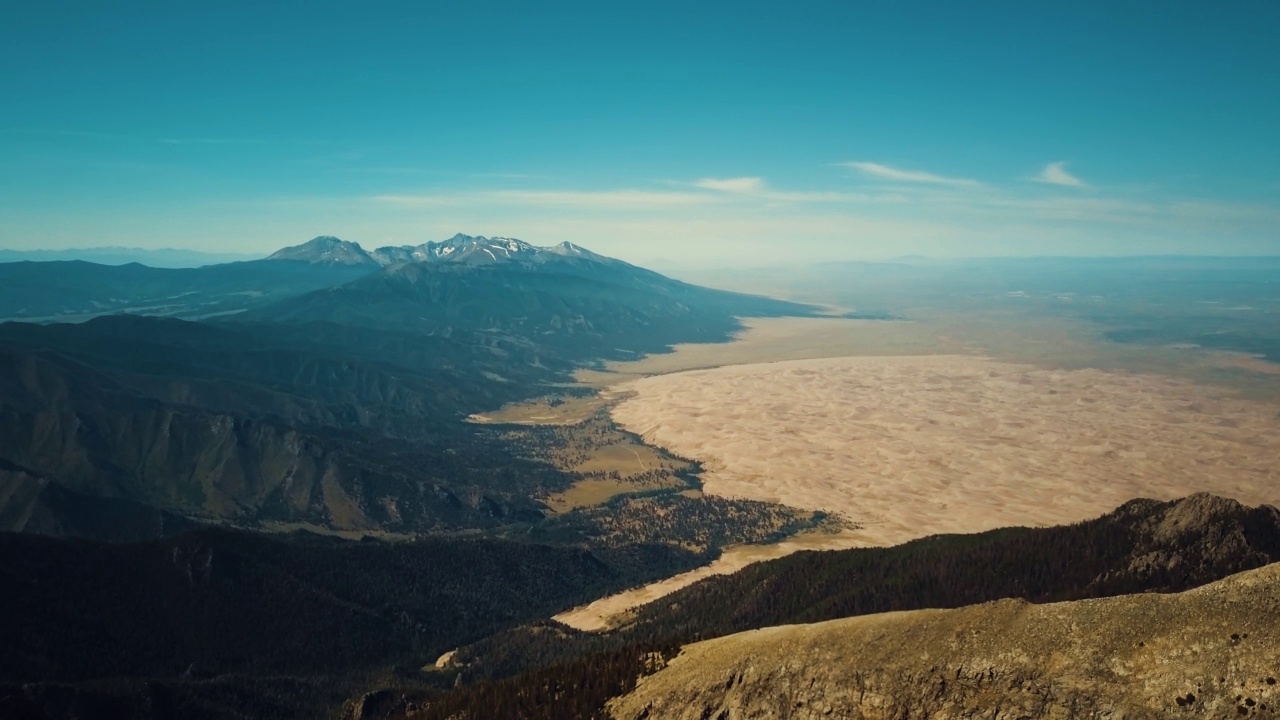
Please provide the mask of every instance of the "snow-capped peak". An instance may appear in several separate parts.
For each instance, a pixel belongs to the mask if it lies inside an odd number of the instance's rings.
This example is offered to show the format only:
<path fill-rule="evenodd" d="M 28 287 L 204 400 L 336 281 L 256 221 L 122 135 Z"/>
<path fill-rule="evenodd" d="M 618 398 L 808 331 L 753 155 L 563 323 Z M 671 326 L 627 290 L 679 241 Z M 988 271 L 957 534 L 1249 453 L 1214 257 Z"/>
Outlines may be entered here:
<path fill-rule="evenodd" d="M 552 247 L 538 247 L 515 238 L 471 236 L 460 233 L 442 242 L 428 242 L 421 245 L 389 246 L 370 251 L 363 250 L 357 243 L 345 241 L 329 236 L 318 237 L 302 245 L 283 249 L 272 255 L 270 259 L 299 260 L 320 264 L 376 264 L 386 266 L 408 263 L 452 263 L 474 265 L 487 265 L 508 262 L 523 262 L 544 263 L 560 258 L 574 258 L 598 262 L 616 262 L 572 243 L 564 242 Z"/>

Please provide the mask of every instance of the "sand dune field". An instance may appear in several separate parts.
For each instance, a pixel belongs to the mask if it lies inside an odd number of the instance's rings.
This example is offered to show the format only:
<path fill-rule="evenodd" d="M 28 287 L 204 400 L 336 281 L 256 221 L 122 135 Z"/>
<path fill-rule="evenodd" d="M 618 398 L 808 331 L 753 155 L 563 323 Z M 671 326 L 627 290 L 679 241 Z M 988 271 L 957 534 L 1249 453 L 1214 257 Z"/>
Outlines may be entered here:
<path fill-rule="evenodd" d="M 1251 357 L 1100 342 L 1090 330 L 1061 322 L 1018 323 L 881 322 L 823 318 L 748 319 L 734 343 L 678 345 L 673 352 L 608 366 L 606 372 L 580 372 L 579 381 L 599 387 L 616 423 L 681 456 L 704 462 L 704 492 L 835 512 L 863 526 L 858 530 L 796 538 L 777 545 L 731 548 L 713 565 L 599 600 L 556 617 L 584 630 L 599 630 L 626 619 L 626 611 L 703 578 L 799 550 L 894 544 L 935 533 L 980 531 L 1010 525 L 1052 525 L 1096 517 L 1135 497 L 1170 499 L 1204 490 L 1252 503 L 1280 504 L 1280 395 L 1274 382 L 1276 366 Z M 1218 373 L 1227 365 L 1242 375 Z"/>
<path fill-rule="evenodd" d="M 632 394 L 613 409 L 614 420 L 647 441 L 706 463 L 705 492 L 837 512 L 865 527 L 859 534 L 868 544 L 892 544 L 935 533 L 980 531 L 1002 526 L 1061 524 L 1099 515 L 1134 497 L 1170 499 L 1199 491 L 1215 492 L 1251 504 L 1280 504 L 1280 406 L 1233 397 L 1225 391 L 1168 376 L 1089 369 L 1057 370 L 963 355 L 899 357 L 843 357 L 728 366 L 641 378 L 614 388 Z"/>

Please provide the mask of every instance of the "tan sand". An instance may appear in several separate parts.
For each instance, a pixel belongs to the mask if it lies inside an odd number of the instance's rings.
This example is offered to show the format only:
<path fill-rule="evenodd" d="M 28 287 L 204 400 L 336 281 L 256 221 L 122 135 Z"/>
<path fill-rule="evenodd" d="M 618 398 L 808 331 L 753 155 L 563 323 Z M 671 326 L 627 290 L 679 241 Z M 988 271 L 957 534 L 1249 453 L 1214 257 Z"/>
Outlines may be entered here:
<path fill-rule="evenodd" d="M 546 425 L 573 425 L 581 423 L 596 415 L 607 403 L 607 399 L 599 396 L 588 397 L 546 397 L 510 404 L 496 411 L 472 414 L 465 419 L 469 422 L 480 424 Z"/>
<path fill-rule="evenodd" d="M 829 549 L 892 544 L 939 532 L 971 532 L 1011 525 L 1047 525 L 1093 518 L 1136 496 L 1170 499 L 1206 489 L 1251 504 L 1280 502 L 1280 393 L 1270 380 L 1277 366 L 1252 357 L 1104 343 L 1090 329 L 1057 319 L 965 318 L 961 321 L 887 322 L 821 318 L 743 319 L 744 329 L 733 343 L 678 345 L 674 352 L 578 373 L 581 382 L 605 387 L 600 397 L 617 403 L 612 418 L 650 443 L 705 462 L 706 492 L 837 512 L 866 528 L 837 536 L 797 538 L 772 546 L 731 548 L 714 565 L 603 599 L 556 618 L 584 630 L 600 630 L 626 620 L 626 611 L 702 579 L 803 549 Z M 1223 377 L 1223 367 L 1249 374 Z"/>
<path fill-rule="evenodd" d="M 689 486 L 679 477 L 672 475 L 664 475 L 652 480 L 639 481 L 606 479 L 586 479 L 577 481 L 565 491 L 548 495 L 543 501 L 550 510 L 555 513 L 567 512 L 576 508 L 597 506 L 603 504 L 614 497 L 624 494 L 662 490 L 678 490 Z"/>
<path fill-rule="evenodd" d="M 905 355 L 964 352 L 967 347 L 949 336 L 936 325 L 905 321 L 878 321 L 821 317 L 817 318 L 741 318 L 743 328 L 731 343 L 676 344 L 670 353 L 648 355 L 639 360 L 606 363 L 605 371 L 581 370 L 575 376 L 580 383 L 594 386 L 615 385 L 626 380 L 652 375 L 732 365 L 788 360 L 870 355 Z"/>
<path fill-rule="evenodd" d="M 887 546 L 934 533 L 975 532 L 1003 526 L 1062 524 L 1099 515 L 1136 496 L 1170 499 L 1205 490 L 1251 504 L 1280 502 L 1280 407 L 1234 398 L 1224 391 L 1165 376 L 1096 370 L 1054 370 L 967 356 L 833 358 L 732 366 L 649 377 L 618 387 L 634 394 L 613 408 L 613 419 L 649 442 L 705 462 L 704 492 L 836 512 L 864 526 L 864 539 Z"/>
<path fill-rule="evenodd" d="M 658 599 L 703 579 L 717 575 L 731 574 L 753 563 L 775 559 L 803 550 L 831 550 L 864 547 L 870 544 L 856 531 L 846 531 L 836 534 L 809 534 L 796 536 L 780 542 L 766 545 L 751 545 L 729 548 L 713 563 L 660 581 L 602 598 L 591 603 L 557 615 L 554 619 L 580 630 L 595 632 L 606 630 L 626 620 L 627 611 Z"/>

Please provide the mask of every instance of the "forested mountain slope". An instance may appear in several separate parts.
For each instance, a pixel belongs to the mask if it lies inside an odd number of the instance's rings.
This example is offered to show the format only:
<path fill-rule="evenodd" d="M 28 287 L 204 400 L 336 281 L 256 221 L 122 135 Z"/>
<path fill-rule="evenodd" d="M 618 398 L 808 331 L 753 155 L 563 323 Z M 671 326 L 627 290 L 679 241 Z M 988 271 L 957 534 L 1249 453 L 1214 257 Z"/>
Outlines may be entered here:
<path fill-rule="evenodd" d="M 935 536 L 895 547 L 802 553 L 751 566 L 731 575 L 709 578 L 638 609 L 634 621 L 610 633 L 590 634 L 545 622 L 505 632 L 460 650 L 455 657 L 463 677 L 480 681 L 436 702 L 421 718 L 559 718 L 539 709 L 571 694 L 579 717 L 593 717 L 610 692 L 622 693 L 649 664 L 650 652 L 669 655 L 684 644 L 753 629 L 895 611 L 955 607 L 1014 597 L 1037 603 L 1151 592 L 1177 592 L 1280 560 L 1280 512 L 1269 506 L 1247 508 L 1232 500 L 1202 494 L 1169 503 L 1137 499 L 1100 518 L 1069 526 L 1042 528 L 1008 528 L 975 535 Z M 486 682 L 482 678 L 513 676 L 500 682 Z"/>
<path fill-rule="evenodd" d="M 197 322 L 130 315 L 99 316 L 81 324 L 0 324 L 0 529 L 134 539 L 175 526 L 164 518 L 184 517 L 253 527 L 295 522 L 345 531 L 414 534 L 535 521 L 545 512 L 537 497 L 566 488 L 573 479 L 545 464 L 518 458 L 494 430 L 464 424 L 465 416 L 544 392 L 583 365 L 664 350 L 674 342 L 725 340 L 738 326 L 737 315 L 812 312 L 807 306 L 699 288 L 573 246 L 539 249 L 517 241 L 461 237 L 430 247 L 439 258 L 395 263 L 383 266 L 353 243 L 322 237 L 267 260 L 177 271 L 67 263 L 34 264 L 8 292 L 18 301 L 65 284 L 104 297 L 169 293 L 176 282 L 190 288 L 173 300 L 223 292 L 246 300 L 238 313 Z M 244 283 L 267 284 L 276 276 L 271 292 L 241 296 Z M 140 518 L 136 532 L 111 519 Z"/>

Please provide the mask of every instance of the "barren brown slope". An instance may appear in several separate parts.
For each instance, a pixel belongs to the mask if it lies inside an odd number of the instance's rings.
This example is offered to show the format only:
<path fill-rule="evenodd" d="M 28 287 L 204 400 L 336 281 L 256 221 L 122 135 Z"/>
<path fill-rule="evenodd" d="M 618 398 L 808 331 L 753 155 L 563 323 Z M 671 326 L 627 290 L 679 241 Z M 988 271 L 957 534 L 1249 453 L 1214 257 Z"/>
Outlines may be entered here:
<path fill-rule="evenodd" d="M 609 703 L 615 719 L 686 718 L 729 720 L 744 718 L 1072 718 L 1277 717 L 1280 703 L 1280 564 L 1274 564 L 1176 595 L 1148 594 L 1044 605 L 1007 600 L 952 610 L 929 610 L 872 615 L 807 625 L 767 628 L 690 645 L 663 670 L 641 681 L 634 693 Z"/>

